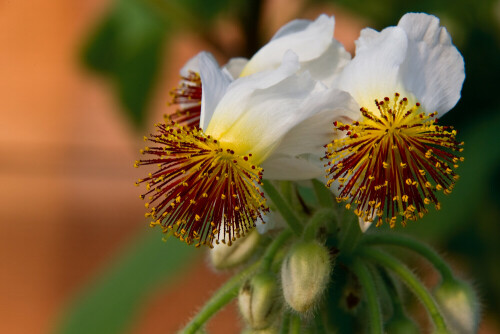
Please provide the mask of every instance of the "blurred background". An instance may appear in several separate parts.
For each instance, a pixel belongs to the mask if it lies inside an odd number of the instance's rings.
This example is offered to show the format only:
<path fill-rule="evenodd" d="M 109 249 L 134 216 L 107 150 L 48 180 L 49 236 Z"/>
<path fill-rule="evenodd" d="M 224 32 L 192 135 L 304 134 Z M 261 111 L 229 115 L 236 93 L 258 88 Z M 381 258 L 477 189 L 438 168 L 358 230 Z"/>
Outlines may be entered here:
<path fill-rule="evenodd" d="M 361 28 L 368 26 L 378 29 L 395 24 L 406 11 L 422 11 L 438 15 L 466 60 L 466 79 L 459 104 L 440 123 L 455 125 L 466 144 L 466 161 L 461 168 L 461 178 L 454 193 L 443 201 L 442 210 L 400 231 L 414 235 L 434 245 L 452 264 L 461 277 L 473 283 L 480 292 L 484 314 L 481 333 L 500 333 L 500 242 L 500 141 L 497 137 L 500 120 L 500 105 L 497 98 L 500 87 L 500 1 L 486 0 L 399 1 L 393 0 L 211 0 L 72 0 L 0 1 L 0 4 L 0 176 L 1 191 L 0 220 L 0 333 L 174 333 L 231 274 L 215 273 L 206 265 L 205 253 L 188 248 L 173 240 L 163 243 L 160 230 L 150 230 L 143 218 L 144 207 L 134 183 L 143 171 L 132 168 L 143 138 L 167 110 L 168 92 L 177 84 L 180 67 L 200 50 L 210 50 L 222 65 L 232 56 L 249 56 L 268 40 L 281 25 L 295 18 L 315 18 L 322 12 L 336 15 L 335 37 L 352 53 Z M 234 333 L 240 329 L 236 309 L 230 305 L 208 326 L 215 333 Z M 426 275 L 426 264 L 418 264 L 419 274 Z"/>

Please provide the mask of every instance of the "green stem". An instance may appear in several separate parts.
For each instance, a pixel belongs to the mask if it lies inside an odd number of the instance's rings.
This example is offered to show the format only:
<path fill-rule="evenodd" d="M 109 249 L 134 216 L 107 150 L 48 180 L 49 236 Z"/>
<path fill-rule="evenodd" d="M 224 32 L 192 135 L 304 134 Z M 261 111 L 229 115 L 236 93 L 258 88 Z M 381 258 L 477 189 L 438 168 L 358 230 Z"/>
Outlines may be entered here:
<path fill-rule="evenodd" d="M 394 314 L 393 317 L 396 316 L 402 316 L 406 317 L 406 315 L 404 309 L 403 301 L 401 300 L 400 293 L 396 280 L 393 276 L 388 276 L 388 282 L 387 286 L 388 292 L 391 298 L 394 310 Z"/>
<path fill-rule="evenodd" d="M 290 326 L 290 313 L 286 311 L 285 310 L 282 319 L 282 325 L 280 330 L 280 334 L 289 334 Z"/>
<path fill-rule="evenodd" d="M 213 315 L 237 296 L 241 284 L 246 278 L 257 270 L 261 264 L 261 261 L 257 261 L 227 281 L 219 290 L 215 292 L 211 298 L 203 307 L 200 311 L 185 327 L 181 332 L 185 334 L 195 334 Z"/>
<path fill-rule="evenodd" d="M 315 330 L 316 334 L 326 334 L 327 332 L 325 325 L 323 321 L 322 314 L 321 312 L 317 312 L 314 318 L 315 326 Z"/>
<path fill-rule="evenodd" d="M 357 245 L 358 241 L 362 235 L 361 229 L 360 228 L 358 222 L 351 219 L 345 219 L 342 223 L 342 227 L 340 236 L 339 247 L 340 251 L 345 254 L 349 254 L 353 252 Z"/>
<path fill-rule="evenodd" d="M 278 191 L 271 182 L 267 180 L 263 180 L 263 188 L 266 193 L 277 208 L 280 213 L 286 222 L 292 230 L 296 235 L 301 235 L 303 230 L 303 226 L 288 203 L 286 202 Z"/>
<path fill-rule="evenodd" d="M 295 314 L 293 314 L 291 315 L 290 326 L 290 334 L 300 334 L 301 332 L 301 320 L 299 316 Z"/>
<path fill-rule="evenodd" d="M 313 178 L 312 182 L 314 191 L 320 205 L 324 207 L 333 208 L 335 207 L 335 203 L 331 192 L 324 184 L 319 181 Z"/>
<path fill-rule="evenodd" d="M 364 296 L 365 294 L 368 310 L 370 330 L 369 332 L 375 334 L 381 334 L 383 333 L 381 312 L 379 303 L 377 298 L 376 287 L 373 278 L 365 264 L 358 259 L 354 263 L 353 268 L 364 290 Z"/>
<path fill-rule="evenodd" d="M 334 219 L 336 215 L 335 211 L 331 209 L 324 208 L 317 211 L 309 220 L 305 228 L 304 232 L 303 237 L 306 241 L 315 239 L 320 226 L 329 223 L 331 223 Z"/>
<path fill-rule="evenodd" d="M 398 234 L 380 234 L 376 234 L 366 235 L 362 242 L 365 244 L 376 245 L 381 245 L 381 244 L 398 246 L 410 249 L 424 257 L 437 269 L 445 281 L 452 280 L 454 276 L 452 271 L 448 265 L 432 248 L 410 237 Z"/>
<path fill-rule="evenodd" d="M 375 261 L 386 267 L 398 275 L 401 280 L 410 288 L 421 301 L 427 310 L 438 331 L 441 333 L 448 333 L 445 322 L 434 299 L 426 288 L 412 272 L 402 263 L 391 256 L 383 252 L 370 248 L 361 248 L 359 252 L 362 257 Z"/>
<path fill-rule="evenodd" d="M 292 199 L 293 195 L 292 196 L 293 186 L 291 181 L 280 181 L 279 184 L 279 188 L 283 198 L 289 203 L 292 203 Z"/>
<path fill-rule="evenodd" d="M 281 248 L 283 245 L 293 234 L 291 230 L 288 229 L 283 232 L 275 239 L 271 243 L 266 250 L 262 258 L 261 263 L 262 269 L 265 271 L 269 271 L 270 269 L 276 254 Z"/>

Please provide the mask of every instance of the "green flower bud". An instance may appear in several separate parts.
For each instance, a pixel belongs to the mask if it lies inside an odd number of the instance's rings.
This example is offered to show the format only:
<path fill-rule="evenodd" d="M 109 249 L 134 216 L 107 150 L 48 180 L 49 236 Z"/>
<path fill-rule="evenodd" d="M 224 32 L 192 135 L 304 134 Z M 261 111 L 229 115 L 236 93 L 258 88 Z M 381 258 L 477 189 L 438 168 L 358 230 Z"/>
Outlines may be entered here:
<path fill-rule="evenodd" d="M 478 329 L 479 319 L 479 305 L 476 294 L 472 287 L 468 284 L 462 281 L 454 279 L 443 281 L 439 286 L 435 288 L 433 293 L 438 304 L 440 305 L 442 313 L 447 323 L 448 328 L 452 333 L 465 334 L 476 333 Z"/>
<path fill-rule="evenodd" d="M 211 262 L 216 269 L 221 270 L 236 267 L 249 259 L 254 252 L 259 243 L 261 237 L 257 230 L 255 229 L 245 236 L 234 241 L 231 246 L 223 243 L 214 245 L 214 248 L 209 250 Z"/>
<path fill-rule="evenodd" d="M 247 323 L 253 330 L 266 329 L 275 321 L 277 315 L 280 310 L 279 295 L 278 285 L 275 276 L 270 273 L 260 273 L 247 280 L 241 287 L 238 298 L 238 303 L 240 312 Z"/>
<path fill-rule="evenodd" d="M 283 292 L 286 301 L 291 308 L 298 312 L 302 313 L 311 310 L 313 306 L 317 304 L 323 294 L 329 280 L 331 270 L 332 266 L 328 250 L 322 245 L 315 241 L 304 241 L 294 245 L 289 252 L 282 265 L 281 273 Z"/>

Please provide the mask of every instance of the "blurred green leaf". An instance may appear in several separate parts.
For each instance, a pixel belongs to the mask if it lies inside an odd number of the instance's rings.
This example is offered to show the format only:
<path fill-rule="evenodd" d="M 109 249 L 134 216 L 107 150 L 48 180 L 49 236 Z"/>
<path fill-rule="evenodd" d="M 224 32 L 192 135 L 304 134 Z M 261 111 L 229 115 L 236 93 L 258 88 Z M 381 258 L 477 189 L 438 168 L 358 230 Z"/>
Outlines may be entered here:
<path fill-rule="evenodd" d="M 108 77 L 114 85 L 117 93 L 124 108 L 133 122 L 138 126 L 142 125 L 150 96 L 160 69 L 163 52 L 163 45 L 168 27 L 162 19 L 148 6 L 140 0 L 119 0 L 111 10 L 98 25 L 96 29 L 91 35 L 84 47 L 83 54 L 83 61 L 90 68 Z"/>
<path fill-rule="evenodd" d="M 133 322 L 140 308 L 155 289 L 179 272 L 183 265 L 189 263 L 195 254 L 194 247 L 189 247 L 172 237 L 166 242 L 162 242 L 161 237 L 156 229 L 145 234 L 123 253 L 119 259 L 111 266 L 94 282 L 89 286 L 70 308 L 56 332 L 60 334 L 106 334 L 123 333 Z"/>
<path fill-rule="evenodd" d="M 220 12 L 226 10 L 232 4 L 233 8 L 236 3 L 235 1 L 225 0 L 213 0 L 209 1 L 203 0 L 177 0 L 178 3 L 183 6 L 189 11 L 196 14 L 200 19 L 206 21 L 210 21 L 214 19 Z"/>

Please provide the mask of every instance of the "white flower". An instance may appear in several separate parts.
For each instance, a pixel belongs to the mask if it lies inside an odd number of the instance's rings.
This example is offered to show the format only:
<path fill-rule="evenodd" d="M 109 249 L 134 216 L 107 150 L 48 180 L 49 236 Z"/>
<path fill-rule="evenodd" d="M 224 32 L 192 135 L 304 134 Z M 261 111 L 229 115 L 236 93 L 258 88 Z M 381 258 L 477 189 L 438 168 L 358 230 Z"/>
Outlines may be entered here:
<path fill-rule="evenodd" d="M 451 38 L 445 27 L 439 26 L 439 19 L 434 16 L 422 13 L 410 13 L 403 16 L 396 27 L 389 27 L 380 32 L 367 28 L 362 30 L 359 38 L 356 42 L 356 55 L 353 59 L 344 69 L 335 83 L 336 86 L 350 93 L 361 107 L 372 107 L 375 99 L 380 99 L 386 96 L 392 98 L 395 92 L 399 92 L 403 97 L 408 97 L 410 105 L 419 102 L 425 112 L 430 113 L 437 111 L 440 117 L 452 108 L 460 98 L 460 93 L 465 76 L 463 58 L 460 53 L 451 42 Z"/>
<path fill-rule="evenodd" d="M 355 108 L 347 104 L 351 101 L 349 94 L 330 88 L 312 79 L 309 73 L 301 70 L 298 57 L 291 50 L 284 55 L 282 63 L 277 69 L 259 72 L 233 81 L 208 53 L 199 55 L 198 62 L 202 91 L 200 128 L 169 124 L 158 124 L 158 133 L 145 139 L 153 143 L 141 152 L 150 155 L 150 159 L 137 161 L 136 165 L 157 165 L 159 169 L 138 182 L 146 182 L 148 192 L 142 196 L 149 199 L 145 206 L 150 209 L 147 215 L 153 218 L 152 225 L 161 225 L 165 232 L 172 230 L 173 235 L 190 244 L 212 246 L 220 241 L 230 244 L 237 238 L 246 234 L 264 214 L 268 210 L 260 187 L 262 178 L 308 179 L 319 175 L 321 171 L 316 165 L 308 163 L 303 155 L 320 154 L 323 145 L 332 139 L 330 125 L 340 110 Z"/>
<path fill-rule="evenodd" d="M 332 139 L 331 124 L 340 114 L 354 116 L 356 112 L 344 112 L 356 108 L 348 94 L 335 89 L 330 89 L 321 83 L 312 79 L 308 72 L 302 71 L 296 55 L 290 51 L 284 56 L 281 66 L 275 70 L 264 71 L 230 82 L 211 57 L 204 57 L 205 66 L 201 73 L 203 85 L 203 100 L 200 125 L 206 133 L 217 138 L 223 143 L 233 143 L 236 147 L 235 151 L 241 154 L 251 152 L 255 163 L 261 165 L 265 171 L 265 178 L 290 180 L 309 179 L 321 174 L 316 164 L 312 164 L 307 160 L 320 157 L 324 150 L 323 145 Z"/>
<path fill-rule="evenodd" d="M 339 201 L 347 201 L 346 208 L 355 207 L 355 212 L 360 218 L 362 231 L 369 227 L 367 223 L 377 219 L 377 224 L 381 224 L 384 216 L 392 227 L 400 216 L 403 226 L 409 220 L 421 218 L 427 211 L 426 206 L 433 203 L 438 210 L 440 206 L 436 196 L 437 190 L 449 195 L 458 177 L 454 170 L 462 159 L 453 152 L 462 150 L 455 139 L 456 131 L 449 127 L 437 126 L 431 118 L 445 113 L 457 103 L 465 75 L 463 58 L 453 44 L 446 28 L 440 27 L 438 18 L 432 15 L 411 13 L 403 16 L 397 26 L 387 28 L 380 32 L 365 28 L 356 42 L 356 55 L 334 82 L 334 86 L 350 93 L 361 111 L 353 124 L 336 123 L 337 129 L 346 131 L 347 136 L 331 143 L 328 148 L 329 156 L 332 160 L 328 172 L 331 178 L 328 184 L 341 184 L 337 188 Z"/>
<path fill-rule="evenodd" d="M 264 46 L 247 62 L 241 58 L 229 63 L 232 72 L 236 73 L 241 69 L 239 76 L 245 76 L 265 70 L 277 68 L 280 64 L 284 54 L 291 49 L 298 57 L 302 71 L 308 71 L 314 79 L 321 81 L 326 85 L 330 85 L 341 69 L 350 61 L 351 57 L 341 44 L 333 38 L 334 30 L 334 18 L 322 14 L 314 21 L 302 19 L 292 21 L 280 28 L 268 43 Z"/>
<path fill-rule="evenodd" d="M 212 57 L 209 53 L 202 51 L 187 61 L 186 63 L 180 71 L 180 80 L 178 86 L 171 90 L 170 94 L 172 97 L 170 104 L 178 105 L 178 108 L 165 115 L 166 120 L 191 127 L 198 127 L 200 124 L 200 119 L 202 99 L 202 84 L 199 72 L 200 72 L 200 67 L 199 62 L 201 57 Z M 225 65 L 222 69 L 227 80 L 233 80 L 234 76 Z M 239 62 L 235 60 L 230 67 L 235 67 L 233 66 Z"/>
<path fill-rule="evenodd" d="M 280 28 L 270 41 L 264 46 L 249 60 L 242 58 L 232 58 L 222 68 L 223 75 L 231 81 L 241 76 L 246 76 L 263 71 L 277 69 L 281 64 L 284 55 L 289 49 L 297 54 L 302 72 L 308 71 L 315 80 L 322 81 L 325 85 L 330 85 L 343 67 L 348 63 L 351 57 L 341 44 L 333 38 L 334 26 L 334 18 L 321 14 L 315 21 L 305 20 L 294 20 Z M 172 103 L 180 106 L 176 111 L 167 115 L 167 119 L 176 122 L 190 126 L 198 126 L 201 109 L 201 81 L 199 76 L 200 70 L 199 62 L 201 57 L 207 56 L 208 52 L 201 52 L 188 61 L 180 71 L 181 79 L 178 86 L 171 91 Z"/>

